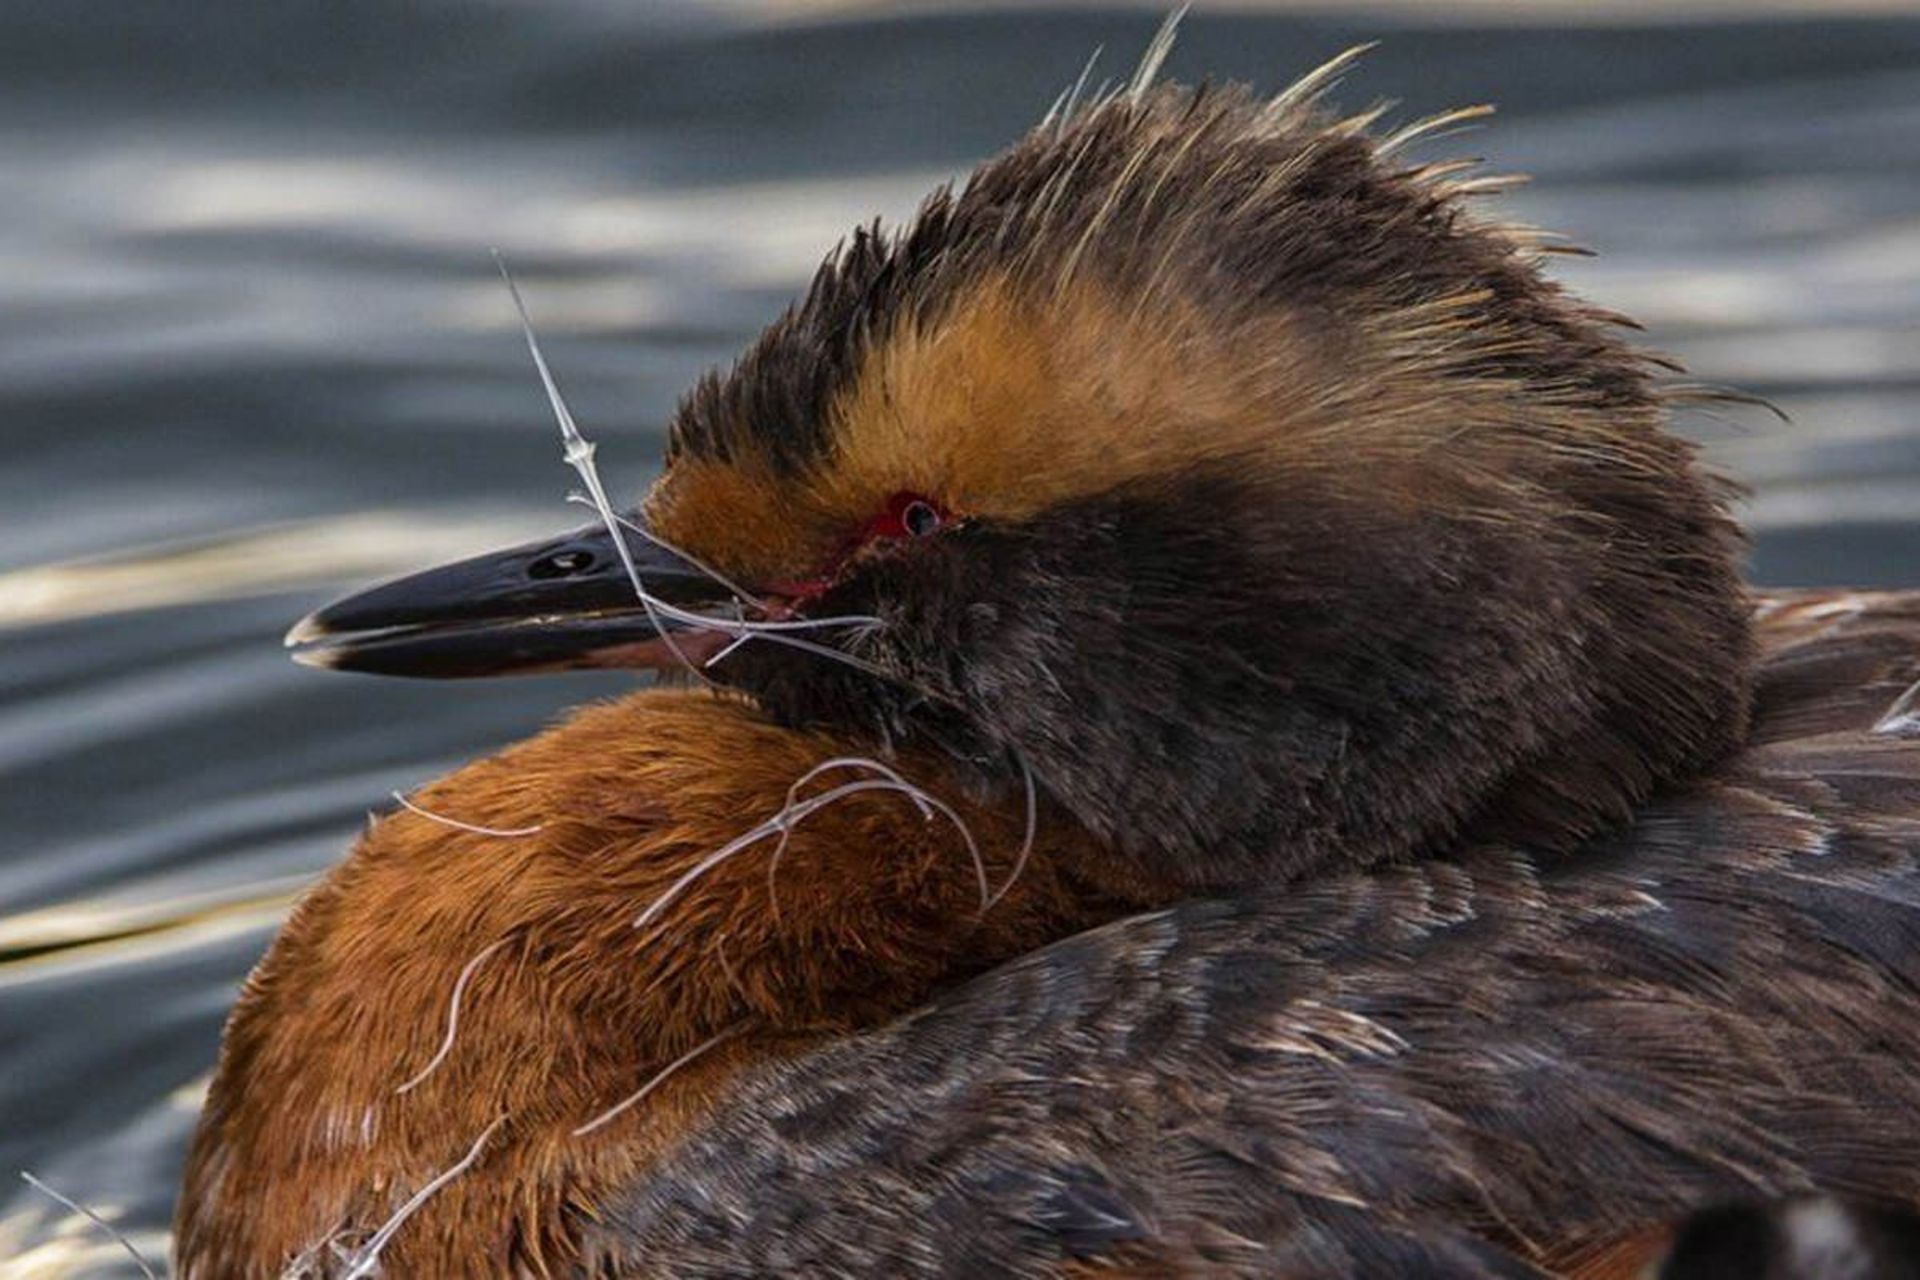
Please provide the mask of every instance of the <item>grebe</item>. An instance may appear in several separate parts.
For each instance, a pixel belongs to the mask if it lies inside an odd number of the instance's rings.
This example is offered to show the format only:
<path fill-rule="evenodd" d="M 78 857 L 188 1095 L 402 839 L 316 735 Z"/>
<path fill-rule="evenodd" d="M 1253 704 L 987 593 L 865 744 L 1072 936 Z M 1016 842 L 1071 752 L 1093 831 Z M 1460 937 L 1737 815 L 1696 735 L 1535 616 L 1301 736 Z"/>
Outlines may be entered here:
<path fill-rule="evenodd" d="M 1464 200 L 1500 183 L 1401 158 L 1407 144 L 1463 112 L 1385 134 L 1321 105 L 1344 56 L 1269 101 L 1240 88 L 1155 86 L 1163 37 L 1128 87 L 1057 112 L 895 233 L 859 230 L 731 370 L 699 382 L 674 417 L 666 469 L 641 506 L 611 524 L 399 580 L 320 610 L 290 636 L 317 665 L 409 675 L 474 676 L 575 666 L 692 667 L 716 687 L 639 691 L 457 772 L 378 821 L 292 915 L 236 1004 L 183 1184 L 175 1251 L 183 1277 L 307 1275 L 1606 1275 L 1658 1253 L 1657 1226 L 1713 1201 L 1820 1189 L 1913 1203 L 1920 1178 L 1920 597 L 1748 595 L 1726 489 L 1669 430 L 1660 362 L 1542 274 L 1543 239 L 1472 215 Z"/>

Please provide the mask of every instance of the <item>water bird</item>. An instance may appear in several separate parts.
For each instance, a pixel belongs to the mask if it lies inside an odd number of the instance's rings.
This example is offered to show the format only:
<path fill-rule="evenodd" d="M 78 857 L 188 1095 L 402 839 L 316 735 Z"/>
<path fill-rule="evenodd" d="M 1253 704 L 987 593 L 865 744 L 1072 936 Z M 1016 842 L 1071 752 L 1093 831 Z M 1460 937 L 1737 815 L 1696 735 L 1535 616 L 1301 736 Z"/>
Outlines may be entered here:
<path fill-rule="evenodd" d="M 1709 1204 L 1822 1191 L 1898 1205 L 1920 1191 L 1920 595 L 1750 592 L 1729 491 L 1667 422 L 1698 391 L 1544 271 L 1555 241 L 1471 206 L 1504 181 L 1407 151 L 1478 109 L 1391 129 L 1325 105 L 1345 55 L 1278 95 L 1157 83 L 1163 38 L 1128 85 L 1064 99 L 1040 126 L 896 230 L 858 229 L 732 368 L 701 379 L 674 414 L 664 472 L 640 504 L 573 533 L 401 579 L 318 610 L 291 633 L 303 661 L 338 669 L 445 678 L 618 666 L 685 677 L 597 706 L 405 797 L 297 907 L 235 1004 L 180 1194 L 175 1251 L 181 1276 L 1285 1275 L 1298 1277 L 1627 1275 L 1667 1247 L 1662 1227 Z M 576 465 L 592 457 L 541 360 Z"/>

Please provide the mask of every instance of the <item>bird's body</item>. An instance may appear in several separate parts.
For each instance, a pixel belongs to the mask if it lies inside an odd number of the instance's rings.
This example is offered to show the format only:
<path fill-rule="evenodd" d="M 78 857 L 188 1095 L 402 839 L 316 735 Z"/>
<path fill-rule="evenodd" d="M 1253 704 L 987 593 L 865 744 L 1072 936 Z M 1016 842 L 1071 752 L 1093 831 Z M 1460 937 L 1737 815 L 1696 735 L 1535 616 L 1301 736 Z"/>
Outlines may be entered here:
<path fill-rule="evenodd" d="M 641 1274 L 1054 1275 L 1065 1257 L 1136 1264 L 1139 1274 L 1323 1276 L 1638 1275 L 1600 1269 L 1610 1249 L 1703 1205 L 1820 1189 L 1920 1203 L 1920 811 L 1920 596 L 1772 597 L 1763 607 L 1755 745 L 1711 776 L 1645 806 L 1632 825 L 1564 858 L 1505 845 L 1253 894 L 1195 900 L 1064 941 L 977 979 L 917 1017 L 744 1075 L 719 1113 L 611 1205 L 596 1246 Z"/>
<path fill-rule="evenodd" d="M 1263 104 L 1240 90 L 1152 89 L 1150 65 L 1130 89 L 1050 121 L 896 236 L 858 235 L 733 369 L 688 396 L 635 553 L 601 530 L 375 589 L 301 625 L 326 664 L 456 675 L 560 665 L 701 664 L 727 691 L 647 691 L 596 709 L 443 781 L 375 828 L 297 911 L 237 1006 L 188 1171 L 177 1242 L 183 1275 L 561 1275 L 1231 1273 L 1331 1276 L 1589 1273 L 1675 1215 L 1723 1198 L 1816 1190 L 1920 1200 L 1920 760 L 1920 603 L 1900 595 L 1763 601 L 1756 626 L 1723 489 L 1668 430 L 1656 363 L 1541 276 L 1537 241 L 1464 212 L 1473 181 L 1394 158 L 1417 130 L 1381 139 L 1315 105 L 1326 72 Z"/>

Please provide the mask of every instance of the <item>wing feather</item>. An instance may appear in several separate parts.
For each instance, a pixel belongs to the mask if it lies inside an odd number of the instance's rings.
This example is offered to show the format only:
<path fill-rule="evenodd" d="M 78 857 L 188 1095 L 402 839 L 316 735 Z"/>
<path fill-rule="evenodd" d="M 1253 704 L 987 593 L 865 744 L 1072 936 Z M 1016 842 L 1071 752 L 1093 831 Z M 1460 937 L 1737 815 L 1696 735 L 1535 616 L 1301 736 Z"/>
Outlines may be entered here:
<path fill-rule="evenodd" d="M 1062 941 L 952 991 L 910 1018 L 750 1075 L 714 1122 L 607 1208 L 593 1241 L 605 1264 L 684 1275 L 829 1273 L 921 1275 L 1052 1274 L 1071 1260 L 1146 1254 L 1198 1273 L 1326 1277 L 1536 1275 L 1556 1260 L 1598 1277 L 1620 1243 L 1711 1203 L 1824 1189 L 1920 1203 L 1920 739 L 1883 727 L 1920 679 L 1920 594 L 1805 593 L 1763 601 L 1764 661 L 1753 749 L 1711 779 L 1649 805 L 1631 828 L 1558 860 L 1503 846 L 1225 900 L 1197 900 Z"/>

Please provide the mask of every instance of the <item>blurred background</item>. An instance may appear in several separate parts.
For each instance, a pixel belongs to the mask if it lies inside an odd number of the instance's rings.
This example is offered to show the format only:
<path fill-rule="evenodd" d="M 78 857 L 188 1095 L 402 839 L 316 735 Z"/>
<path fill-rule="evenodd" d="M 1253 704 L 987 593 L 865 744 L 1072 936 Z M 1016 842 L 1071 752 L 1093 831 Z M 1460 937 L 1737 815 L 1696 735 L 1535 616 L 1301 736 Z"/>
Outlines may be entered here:
<path fill-rule="evenodd" d="M 650 476 L 677 392 L 767 321 L 855 221 L 909 213 L 923 192 L 1016 137 L 1104 44 L 1096 79 L 1129 71 L 1162 7 L 769 4 L 594 0 L 193 4 L 8 0 L 0 10 L 0 1167 L 0 1275 L 26 1277 L 130 1274 L 125 1254 L 12 1176 L 27 1168 L 114 1220 L 159 1260 L 179 1161 L 229 1001 L 295 892 L 341 854 L 370 807 L 624 682 L 617 677 L 427 686 L 325 675 L 287 662 L 278 638 L 290 620 L 348 584 L 585 521 L 488 249 L 506 252 L 611 482 L 631 498 Z M 1600 250 L 1559 272 L 1599 302 L 1635 315 L 1699 376 L 1768 396 L 1792 416 L 1683 421 L 1752 492 L 1753 573 L 1766 584 L 1920 584 L 1920 20 L 1887 3 L 1401 3 L 1347 9 L 1204 3 L 1187 21 L 1170 73 L 1244 79 L 1273 90 L 1351 43 L 1383 39 L 1337 96 L 1350 107 L 1394 96 L 1407 116 L 1492 99 L 1503 113 L 1490 129 L 1428 147 L 1536 175 L 1506 210 Z"/>

